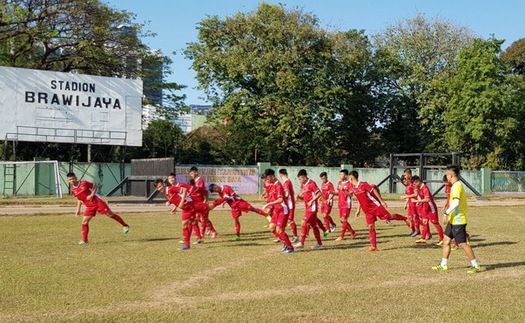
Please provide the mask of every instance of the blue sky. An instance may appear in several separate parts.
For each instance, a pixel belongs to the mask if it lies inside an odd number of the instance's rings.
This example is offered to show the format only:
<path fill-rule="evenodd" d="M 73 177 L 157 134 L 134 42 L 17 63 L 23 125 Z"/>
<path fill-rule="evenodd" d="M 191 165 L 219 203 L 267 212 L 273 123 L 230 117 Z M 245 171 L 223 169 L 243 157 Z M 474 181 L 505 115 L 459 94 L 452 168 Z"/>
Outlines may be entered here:
<path fill-rule="evenodd" d="M 314 13 L 320 20 L 322 27 L 341 30 L 356 29 L 364 29 L 369 36 L 382 31 L 385 27 L 405 18 L 410 18 L 420 13 L 430 18 L 438 16 L 462 26 L 469 27 L 477 37 L 487 38 L 493 35 L 497 38 L 506 40 L 502 49 L 507 48 L 513 42 L 525 36 L 525 20 L 523 16 L 525 9 L 525 0 L 504 0 L 500 1 L 480 0 L 385 0 L 378 1 L 330 0 L 292 0 L 264 1 L 275 4 L 281 3 L 290 8 L 301 7 L 306 12 Z M 173 73 L 169 80 L 187 86 L 183 93 L 187 95 L 186 104 L 205 104 L 204 94 L 194 89 L 198 84 L 195 79 L 196 73 L 190 69 L 191 61 L 184 59 L 182 52 L 186 44 L 197 40 L 197 24 L 208 16 L 230 16 L 240 11 L 245 12 L 254 10 L 261 1 L 247 0 L 190 0 L 102 0 L 112 7 L 137 14 L 136 22 L 147 23 L 146 29 L 158 34 L 155 38 L 144 39 L 151 49 L 160 49 L 174 60 Z M 175 51 L 177 55 L 170 55 Z"/>

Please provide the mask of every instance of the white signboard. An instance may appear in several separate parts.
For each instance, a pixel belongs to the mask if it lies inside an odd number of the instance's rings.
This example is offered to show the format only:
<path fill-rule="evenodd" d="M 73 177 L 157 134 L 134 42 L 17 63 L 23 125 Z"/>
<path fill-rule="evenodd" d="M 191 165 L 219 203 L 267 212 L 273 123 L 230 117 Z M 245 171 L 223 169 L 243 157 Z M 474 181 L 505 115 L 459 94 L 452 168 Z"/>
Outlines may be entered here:
<path fill-rule="evenodd" d="M 75 74 L 6 67 L 0 67 L 0 140 L 8 140 L 92 144 L 138 146 L 142 146 L 142 128 L 141 124 L 142 108 L 142 80 L 135 80 Z"/>

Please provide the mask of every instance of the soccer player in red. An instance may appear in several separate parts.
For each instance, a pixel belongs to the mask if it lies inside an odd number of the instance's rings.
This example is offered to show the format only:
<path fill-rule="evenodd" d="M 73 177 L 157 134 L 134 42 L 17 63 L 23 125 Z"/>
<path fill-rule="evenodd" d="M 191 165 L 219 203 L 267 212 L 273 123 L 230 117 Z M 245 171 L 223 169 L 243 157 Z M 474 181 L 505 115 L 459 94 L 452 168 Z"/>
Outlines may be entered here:
<path fill-rule="evenodd" d="M 168 175 L 169 188 L 166 185 L 162 179 L 156 179 L 156 190 L 165 194 L 167 199 L 166 205 L 174 204 L 174 207 L 171 212 L 172 214 L 176 214 L 177 209 L 181 209 L 182 232 L 184 245 L 177 250 L 190 250 L 190 238 L 192 229 L 189 224 L 195 219 L 197 213 L 203 213 L 207 215 L 209 208 L 207 203 L 193 201 L 188 192 L 192 189 L 191 185 L 183 183 L 178 183 L 176 180 L 176 176 L 173 172 Z"/>
<path fill-rule="evenodd" d="M 323 171 L 320 175 L 321 181 L 321 199 L 322 197 L 321 205 L 321 213 L 324 219 L 324 223 L 326 228 L 330 228 L 330 232 L 334 232 L 336 229 L 336 225 L 331 216 L 330 215 L 333 205 L 333 198 L 336 193 L 334 187 L 332 183 L 328 181 L 327 173 Z"/>
<path fill-rule="evenodd" d="M 275 171 L 271 169 L 266 169 L 263 175 L 265 180 L 270 186 L 268 192 L 268 198 L 269 202 L 262 208 L 273 207 L 273 213 L 269 228 L 271 232 L 283 242 L 284 246 L 282 250 L 283 253 L 290 253 L 294 252 L 293 246 L 288 236 L 285 231 L 288 221 L 288 208 L 286 203 L 284 200 L 284 189 L 282 185 L 275 176 Z"/>
<path fill-rule="evenodd" d="M 351 211 L 352 202 L 351 198 L 353 194 L 352 186 L 348 180 L 348 169 L 344 169 L 339 172 L 340 178 L 337 189 L 338 195 L 338 201 L 339 215 L 342 226 L 340 237 L 336 238 L 336 241 L 343 241 L 347 230 L 350 234 L 352 239 L 358 236 L 353 229 L 348 221 L 349 216 Z"/>
<path fill-rule="evenodd" d="M 378 218 L 385 220 L 398 220 L 407 222 L 407 217 L 397 214 L 390 214 L 386 208 L 387 204 L 382 199 L 377 186 L 362 182 L 358 180 L 359 175 L 357 171 L 354 170 L 349 173 L 349 180 L 352 185 L 352 191 L 359 202 L 359 207 L 356 213 L 356 217 L 358 217 L 362 209 L 364 211 L 367 224 L 369 231 L 371 246 L 368 251 L 378 251 L 377 244 L 377 237 L 375 227 L 375 223 Z"/>
<path fill-rule="evenodd" d="M 303 199 L 305 204 L 305 214 L 301 223 L 301 237 L 300 242 L 293 246 L 297 248 L 304 248 L 304 244 L 308 231 L 307 224 L 310 225 L 314 233 L 317 243 L 311 248 L 314 249 L 322 248 L 322 243 L 318 226 L 319 219 L 317 218 L 318 206 L 318 200 L 321 196 L 321 192 L 315 182 L 307 177 L 307 170 L 301 169 L 298 173 L 298 179 L 301 184 L 301 193 L 296 197 L 299 199 Z"/>
<path fill-rule="evenodd" d="M 210 206 L 210 210 L 214 208 L 219 205 L 222 205 L 227 202 L 231 209 L 231 215 L 235 222 L 235 233 L 236 235 L 233 240 L 237 241 L 240 240 L 240 230 L 241 226 L 239 221 L 239 217 L 244 213 L 253 212 L 257 213 L 265 217 L 270 223 L 271 217 L 261 209 L 255 208 L 247 202 L 242 199 L 239 195 L 237 195 L 231 187 L 227 185 L 223 185 L 209 184 L 209 191 L 213 193 L 218 193 L 221 198 L 213 202 L 214 203 Z"/>
<path fill-rule="evenodd" d="M 204 180 L 199 176 L 198 168 L 194 166 L 190 168 L 190 177 L 195 181 L 195 185 L 196 189 L 193 190 L 191 196 L 194 201 L 201 202 L 207 202 L 208 192 L 206 188 Z M 203 214 L 205 213 L 197 213 L 197 217 L 201 222 L 201 235 L 203 238 L 207 230 L 211 233 L 211 237 L 214 238 L 218 235 L 212 223 L 207 215 L 210 213 Z"/>
<path fill-rule="evenodd" d="M 97 212 L 106 215 L 119 223 L 123 226 L 123 234 L 126 235 L 129 231 L 129 225 L 118 215 L 113 212 L 97 193 L 98 187 L 93 183 L 86 181 L 78 181 L 75 173 L 71 172 L 66 175 L 68 183 L 71 185 L 71 192 L 78 200 L 75 215 L 79 217 L 82 204 L 86 206 L 82 222 L 82 240 L 77 244 L 81 245 L 85 245 L 89 243 L 88 237 L 89 229 L 89 223 L 96 214 Z"/>
<path fill-rule="evenodd" d="M 420 180 L 419 176 L 413 176 L 412 181 L 418 191 L 418 197 L 415 201 L 416 205 L 420 205 L 420 208 L 418 208 L 418 213 L 420 213 L 422 217 L 423 226 L 422 235 L 421 239 L 417 240 L 416 243 L 426 243 L 426 238 L 429 234 L 429 220 L 435 227 L 438 233 L 439 239 L 437 245 L 441 246 L 443 242 L 443 230 L 439 222 L 438 211 L 437 206 L 431 193 L 427 185 Z"/>
<path fill-rule="evenodd" d="M 417 210 L 416 205 L 414 202 L 415 198 L 417 198 L 418 194 L 414 185 L 412 182 L 412 176 L 410 171 L 410 174 L 406 173 L 402 175 L 402 181 L 405 186 L 405 195 L 400 196 L 400 199 L 406 199 L 405 207 L 404 207 L 407 212 L 407 218 L 410 224 L 410 227 L 412 231 L 410 235 L 412 238 L 420 234 L 420 222 L 419 217 L 416 210 Z"/>
<path fill-rule="evenodd" d="M 287 169 L 280 169 L 279 172 L 280 177 L 283 182 L 282 183 L 284 190 L 284 198 L 289 210 L 288 224 L 292 230 L 293 237 L 291 241 L 292 243 L 296 243 L 298 240 L 297 226 L 294 220 L 295 208 L 295 197 L 293 185 L 291 181 L 288 177 Z"/>

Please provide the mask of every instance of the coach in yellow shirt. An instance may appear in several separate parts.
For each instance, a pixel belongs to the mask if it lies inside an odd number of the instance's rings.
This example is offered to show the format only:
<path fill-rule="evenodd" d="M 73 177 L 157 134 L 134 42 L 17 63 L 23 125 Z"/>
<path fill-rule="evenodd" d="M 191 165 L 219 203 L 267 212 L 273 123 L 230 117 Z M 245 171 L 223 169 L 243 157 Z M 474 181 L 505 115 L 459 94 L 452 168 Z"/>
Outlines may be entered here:
<path fill-rule="evenodd" d="M 466 227 L 467 225 L 467 204 L 464 187 L 459 178 L 460 169 L 458 165 L 451 165 L 447 167 L 446 178 L 452 185 L 449 200 L 449 208 L 444 212 L 443 219 L 443 225 L 447 225 L 444 233 L 443 248 L 443 257 L 440 265 L 431 268 L 435 270 L 448 270 L 448 260 L 451 249 L 451 240 L 454 239 L 465 252 L 471 262 L 472 266 L 467 272 L 471 274 L 480 272 L 481 269 L 475 257 L 473 250 L 467 243 Z"/>

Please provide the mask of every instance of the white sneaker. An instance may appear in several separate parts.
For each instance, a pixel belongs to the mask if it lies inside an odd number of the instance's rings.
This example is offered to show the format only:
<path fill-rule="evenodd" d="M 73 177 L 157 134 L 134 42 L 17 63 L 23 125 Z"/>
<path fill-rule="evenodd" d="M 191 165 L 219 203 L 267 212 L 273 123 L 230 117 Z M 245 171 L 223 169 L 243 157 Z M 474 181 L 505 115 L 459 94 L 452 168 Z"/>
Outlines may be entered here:
<path fill-rule="evenodd" d="M 304 245 L 303 244 L 299 242 L 300 243 L 295 244 L 294 247 L 295 248 L 304 248 Z"/>
<path fill-rule="evenodd" d="M 193 243 L 194 245 L 203 243 L 203 240 L 202 239 L 198 239 L 194 242 Z"/>
<path fill-rule="evenodd" d="M 299 240 L 297 236 L 294 236 L 291 241 L 291 243 L 295 243 Z"/>

